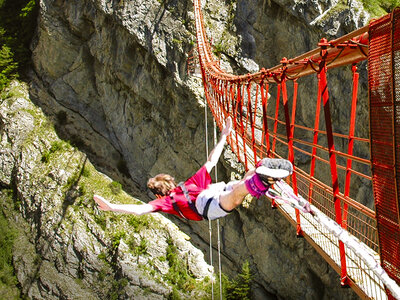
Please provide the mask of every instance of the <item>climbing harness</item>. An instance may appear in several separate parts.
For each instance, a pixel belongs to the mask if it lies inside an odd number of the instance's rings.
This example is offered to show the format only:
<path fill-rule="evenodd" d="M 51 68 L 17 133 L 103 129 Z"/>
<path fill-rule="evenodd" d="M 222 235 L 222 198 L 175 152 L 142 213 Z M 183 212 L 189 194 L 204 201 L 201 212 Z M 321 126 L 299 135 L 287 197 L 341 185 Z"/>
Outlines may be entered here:
<path fill-rule="evenodd" d="M 195 212 L 198 215 L 200 215 L 196 208 L 195 204 L 191 199 L 188 191 L 184 183 L 185 182 L 180 182 L 178 185 L 181 189 L 191 210 Z M 182 212 L 178 205 L 174 196 L 175 193 L 172 193 L 170 196 L 172 204 L 174 209 L 182 218 L 187 220 L 187 219 Z"/>

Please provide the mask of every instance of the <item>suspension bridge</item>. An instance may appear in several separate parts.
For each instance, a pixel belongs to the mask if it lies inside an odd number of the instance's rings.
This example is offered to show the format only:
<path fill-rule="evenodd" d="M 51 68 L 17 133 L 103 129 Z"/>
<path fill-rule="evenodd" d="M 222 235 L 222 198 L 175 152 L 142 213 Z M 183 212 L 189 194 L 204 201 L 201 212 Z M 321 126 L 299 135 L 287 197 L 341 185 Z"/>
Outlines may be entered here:
<path fill-rule="evenodd" d="M 198 59 L 206 100 L 216 122 L 220 128 L 228 114 L 233 118 L 233 129 L 229 142 L 232 150 L 247 169 L 252 168 L 262 157 L 278 157 L 290 159 L 294 166 L 294 173 L 288 181 L 295 195 L 309 202 L 328 218 L 332 220 L 358 241 L 359 245 L 384 271 L 397 288 L 400 283 L 400 77 L 400 9 L 396 9 L 390 14 L 373 21 L 368 25 L 337 39 L 329 41 L 323 37 L 315 49 L 294 58 L 282 58 L 278 65 L 253 74 L 235 75 L 224 71 L 214 55 L 205 30 L 200 0 L 194 0 Z M 278 203 L 271 199 L 271 205 L 277 208 L 295 227 L 298 236 L 304 237 L 339 274 L 342 286 L 350 286 L 362 299 L 397 299 L 394 292 L 359 254 L 315 220 L 313 216 L 285 203 Z M 339 125 L 331 110 L 331 99 L 328 87 L 329 73 L 334 71 L 351 72 L 349 87 L 348 101 L 345 106 L 338 108 L 348 110 L 346 120 L 341 119 Z M 314 125 L 308 126 L 296 117 L 296 106 L 303 100 L 298 97 L 300 84 L 305 84 L 307 89 L 315 92 L 316 97 L 305 100 L 310 110 L 314 110 Z M 359 118 L 357 107 L 367 99 L 358 99 L 359 77 L 358 66 L 363 63 L 368 67 L 368 92 L 369 118 Z M 361 188 L 370 186 L 374 204 L 368 207 L 358 193 Z M 357 136 L 358 128 L 368 128 L 366 136 Z M 347 129 L 343 132 L 344 124 Z"/>

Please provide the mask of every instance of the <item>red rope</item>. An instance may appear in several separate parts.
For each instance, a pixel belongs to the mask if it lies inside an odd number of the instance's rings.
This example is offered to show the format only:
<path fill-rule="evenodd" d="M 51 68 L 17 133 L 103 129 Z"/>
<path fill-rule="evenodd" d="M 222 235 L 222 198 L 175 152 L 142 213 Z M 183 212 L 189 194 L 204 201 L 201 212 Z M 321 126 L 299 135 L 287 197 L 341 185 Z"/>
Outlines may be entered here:
<path fill-rule="evenodd" d="M 327 136 L 328 142 L 331 173 L 333 193 L 334 204 L 335 208 L 336 222 L 340 225 L 342 225 L 342 219 L 341 202 L 338 196 L 340 192 L 339 189 L 339 184 L 337 170 L 337 165 L 336 156 L 334 152 L 335 147 L 334 146 L 333 134 L 331 118 L 329 97 L 327 80 L 326 73 L 327 75 L 327 70 L 325 62 L 322 62 L 321 66 L 320 75 L 320 87 L 322 95 Z M 349 284 L 349 280 L 347 276 L 346 259 L 345 250 L 343 242 L 339 240 L 339 247 L 341 266 L 341 282 L 342 286 L 346 286 Z"/>
<path fill-rule="evenodd" d="M 370 170 L 371 160 L 367 153 L 366 157 L 352 153 L 356 141 L 370 147 L 368 138 L 354 136 L 356 129 L 356 107 L 357 103 L 358 75 L 354 65 L 353 72 L 351 114 L 349 120 L 349 131 L 347 135 L 333 131 L 329 100 L 327 77 L 328 66 L 332 68 L 344 65 L 354 64 L 365 59 L 368 49 L 361 52 L 354 44 L 366 44 L 368 40 L 367 28 L 363 28 L 334 41 L 321 40 L 319 48 L 303 54 L 293 59 L 282 59 L 281 64 L 268 70 L 262 69 L 257 73 L 238 76 L 224 72 L 213 55 L 205 34 L 203 17 L 200 12 L 196 19 L 199 58 L 207 104 L 220 127 L 227 115 L 232 116 L 234 133 L 228 141 L 239 160 L 243 162 L 246 169 L 263 157 L 278 157 L 287 156 L 296 169 L 292 176 L 292 187 L 296 195 L 308 196 L 308 200 L 343 227 L 347 229 L 375 251 L 379 251 L 375 213 L 350 197 L 352 193 L 352 182 L 356 176 L 366 180 L 373 181 Z M 295 124 L 298 86 L 297 78 L 318 73 L 318 79 L 315 117 L 313 126 L 309 127 L 303 124 Z M 339 242 L 341 283 L 346 286 L 350 281 L 347 274 L 344 244 Z M 268 113 L 268 101 L 269 83 L 277 84 L 277 88 L 275 109 Z M 331 182 L 322 182 L 317 171 L 331 168 Z M 287 80 L 294 80 L 292 104 L 290 103 Z M 321 101 L 324 109 L 325 129 L 320 129 Z M 283 100 L 284 121 L 279 119 L 279 108 L 281 95 Z M 301 234 L 300 217 L 296 211 L 297 232 Z M 335 142 L 340 140 L 338 147 L 347 143 L 347 149 L 341 148 L 335 150 Z M 302 99 L 298 106 L 308 105 L 309 99 Z M 200 11 L 199 0 L 194 0 L 196 11 Z M 344 183 L 343 195 L 339 190 L 339 181 Z M 295 161 L 302 163 L 297 167 Z M 392 146 L 388 143 L 382 146 Z M 309 169 L 305 171 L 302 165 Z M 358 126 L 369 126 L 362 124 Z"/>

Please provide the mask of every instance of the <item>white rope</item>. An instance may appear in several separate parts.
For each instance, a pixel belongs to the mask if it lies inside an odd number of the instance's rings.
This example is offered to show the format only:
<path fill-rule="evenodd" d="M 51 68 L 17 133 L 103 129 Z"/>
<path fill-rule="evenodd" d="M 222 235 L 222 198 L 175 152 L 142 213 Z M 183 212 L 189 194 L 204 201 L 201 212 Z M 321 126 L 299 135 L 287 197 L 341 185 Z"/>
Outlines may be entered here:
<path fill-rule="evenodd" d="M 217 219 L 217 238 L 218 258 L 219 276 L 219 280 L 220 300 L 224 299 L 223 298 L 222 293 L 222 277 L 221 256 L 220 233 L 220 226 L 219 219 Z M 206 150 L 207 160 L 209 155 L 208 136 L 208 127 L 207 120 L 208 122 L 207 113 L 207 105 L 205 105 L 205 134 L 206 146 Z M 212 240 L 212 223 L 209 219 L 209 239 L 210 263 L 213 267 Z M 218 144 L 217 143 L 217 136 L 216 123 L 213 119 L 214 131 L 214 145 Z M 211 283 L 212 287 L 212 300 L 214 299 L 214 284 L 212 279 Z M 215 171 L 215 180 L 218 181 L 217 165 L 214 169 Z M 214 278 L 214 267 L 212 270 L 212 275 Z"/>
<path fill-rule="evenodd" d="M 219 219 L 217 219 L 217 236 L 218 256 L 219 274 L 219 278 L 220 296 L 220 300 L 222 300 L 222 276 L 221 257 L 220 237 L 220 226 Z M 217 137 L 216 124 L 215 119 L 213 123 L 214 125 L 214 143 L 216 146 L 217 142 Z M 218 179 L 217 166 L 215 166 L 215 179 L 217 183 L 218 181 Z"/>
<path fill-rule="evenodd" d="M 400 288 L 394 280 L 390 278 L 386 272 L 368 251 L 364 248 L 364 244 L 333 220 L 329 218 L 302 197 L 295 195 L 291 187 L 282 180 L 274 183 L 274 189 L 271 189 L 265 194 L 279 203 L 284 202 L 305 213 L 310 213 L 316 221 L 322 225 L 332 234 L 341 241 L 359 257 L 390 291 L 397 300 L 400 300 Z"/>
<path fill-rule="evenodd" d="M 211 220 L 209 220 L 209 242 L 210 260 L 210 264 L 212 267 L 211 273 L 212 277 L 211 283 L 212 297 L 211 299 L 213 300 L 214 298 L 214 279 L 213 281 L 214 275 L 213 261 L 212 248 L 212 227 Z M 206 160 L 207 160 L 209 155 L 208 136 L 208 127 L 207 108 L 207 104 L 205 100 L 205 108 L 204 112 L 205 118 L 205 132 Z"/>
<path fill-rule="evenodd" d="M 213 258 L 212 250 L 212 225 L 211 220 L 207 220 L 209 221 L 209 239 L 210 263 L 212 267 L 212 277 L 214 278 Z M 214 279 L 211 280 L 212 290 L 212 299 L 214 299 Z"/>

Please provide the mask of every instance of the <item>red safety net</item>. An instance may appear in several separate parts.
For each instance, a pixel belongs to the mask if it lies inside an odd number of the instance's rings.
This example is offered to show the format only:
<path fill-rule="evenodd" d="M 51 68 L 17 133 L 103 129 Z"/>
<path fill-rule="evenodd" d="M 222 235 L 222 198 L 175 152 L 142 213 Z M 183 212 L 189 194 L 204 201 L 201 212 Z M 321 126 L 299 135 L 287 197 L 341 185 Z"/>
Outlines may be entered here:
<path fill-rule="evenodd" d="M 213 54 L 205 32 L 200 0 L 194 0 L 198 55 L 207 103 L 220 129 L 227 115 L 232 117 L 234 130 L 228 141 L 232 150 L 247 169 L 252 168 L 262 157 L 281 157 L 289 159 L 294 164 L 294 172 L 290 179 L 294 192 L 309 201 L 321 211 L 346 229 L 374 252 L 382 254 L 382 263 L 394 279 L 399 277 L 399 233 L 398 196 L 399 182 L 396 178 L 400 173 L 399 135 L 400 110 L 398 103 L 400 98 L 399 71 L 392 81 L 395 72 L 391 70 L 392 61 L 400 65 L 400 55 L 393 54 L 400 45 L 399 33 L 395 31 L 392 38 L 390 24 L 386 25 L 388 17 L 380 20 L 370 29 L 376 37 L 371 40 L 371 47 L 376 44 L 376 48 L 369 58 L 371 92 L 371 146 L 368 128 L 368 118 L 358 118 L 358 105 L 367 106 L 367 97 L 358 100 L 359 75 L 358 71 L 359 63 L 366 60 L 368 55 L 369 25 L 332 41 L 321 39 L 317 48 L 292 59 L 283 58 L 278 66 L 267 69 L 262 69 L 257 73 L 238 76 L 224 71 Z M 296 210 L 293 218 L 280 208 L 283 213 L 296 227 L 297 235 L 305 237 L 340 274 L 342 285 L 349 285 L 362 297 L 381 299 L 386 294 L 378 279 L 371 275 L 342 243 L 324 235 L 321 239 L 314 239 L 302 230 L 302 218 L 308 219 Z M 341 89 L 348 92 L 340 107 L 333 105 L 330 93 L 329 74 L 331 69 L 337 72 L 348 73 L 351 80 L 340 82 Z M 379 229 L 373 204 L 367 205 L 367 198 L 372 198 L 372 184 L 378 213 Z M 309 115 L 299 117 L 297 111 L 298 106 L 309 107 Z M 308 97 L 301 99 L 298 92 L 301 88 L 309 91 Z M 338 111 L 331 112 L 332 107 L 343 112 L 346 117 L 338 118 Z M 373 156 L 373 166 L 371 174 L 371 148 Z M 379 231 L 381 247 L 379 249 L 377 227 Z M 391 43 L 395 41 L 393 51 Z"/>
<path fill-rule="evenodd" d="M 400 10 L 396 9 L 392 14 L 371 23 L 369 32 L 370 36 L 370 46 L 368 63 L 370 103 L 371 141 L 371 148 L 374 194 L 378 225 L 381 262 L 382 266 L 395 281 L 400 284 L 400 224 L 399 220 L 400 164 L 400 36 Z"/>

